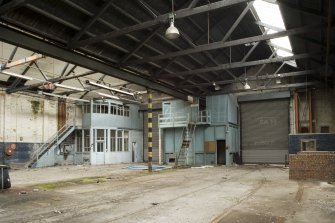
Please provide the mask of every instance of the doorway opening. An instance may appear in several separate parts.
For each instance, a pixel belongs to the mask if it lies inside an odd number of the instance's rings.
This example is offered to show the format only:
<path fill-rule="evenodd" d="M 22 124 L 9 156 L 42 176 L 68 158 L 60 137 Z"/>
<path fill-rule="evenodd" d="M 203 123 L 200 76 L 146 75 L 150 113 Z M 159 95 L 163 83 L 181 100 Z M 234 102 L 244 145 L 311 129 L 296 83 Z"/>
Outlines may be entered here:
<path fill-rule="evenodd" d="M 226 144 L 225 140 L 217 140 L 217 165 L 225 165 L 226 163 Z"/>

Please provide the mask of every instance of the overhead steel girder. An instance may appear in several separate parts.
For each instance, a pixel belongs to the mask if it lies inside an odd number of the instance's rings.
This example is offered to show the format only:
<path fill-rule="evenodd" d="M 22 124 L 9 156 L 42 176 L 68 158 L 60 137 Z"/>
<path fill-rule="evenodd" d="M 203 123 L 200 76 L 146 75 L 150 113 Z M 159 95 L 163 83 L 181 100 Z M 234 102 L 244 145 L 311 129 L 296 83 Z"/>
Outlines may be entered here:
<path fill-rule="evenodd" d="M 18 66 L 29 62 L 38 60 L 39 59 L 44 58 L 44 55 L 40 54 L 36 54 L 38 55 L 33 55 L 25 58 L 10 62 L 4 64 L 0 64 L 0 70 L 8 69 L 12 67 Z"/>
<path fill-rule="evenodd" d="M 304 71 L 300 71 L 283 73 L 273 74 L 257 76 L 248 76 L 247 79 L 249 81 L 253 81 L 270 79 L 274 79 L 280 77 L 280 78 L 291 77 L 307 75 L 315 74 L 319 74 L 320 72 L 320 70 L 306 70 Z M 237 83 L 243 81 L 245 81 L 246 78 L 239 78 L 235 79 L 222 81 L 216 81 L 216 84 L 220 85 L 227 84 Z M 206 87 L 212 85 L 212 83 L 201 83 L 196 85 Z M 192 88 L 195 86 L 193 85 L 184 85 L 183 88 Z"/>
<path fill-rule="evenodd" d="M 76 52 L 65 49 L 55 45 L 50 42 L 46 42 L 40 39 L 35 38 L 26 34 L 16 31 L 4 26 L 0 26 L 0 39 L 5 42 L 25 48 L 31 50 L 39 52 L 44 54 L 79 66 L 117 78 L 140 85 L 146 87 L 156 90 L 175 97 L 180 99 L 187 100 L 187 95 L 184 93 L 171 88 L 163 84 L 155 82 L 149 79 L 140 76 L 139 74 L 115 67 L 106 63 L 101 62 L 94 58 L 80 54 Z M 14 92 L 13 88 L 10 92 Z"/>
<path fill-rule="evenodd" d="M 178 56 L 182 56 L 187 54 L 200 53 L 200 52 L 213 50 L 230 47 L 235 46 L 256 42 L 268 40 L 276 38 L 304 33 L 317 30 L 317 29 L 322 27 L 322 25 L 319 24 L 315 25 L 311 25 L 303 27 L 296 28 L 284 31 L 271 34 L 262 35 L 244 38 L 236 40 L 229 41 L 223 42 L 221 41 L 209 44 L 200 45 L 194 48 L 170 53 L 167 53 L 163 55 L 159 55 L 142 59 L 130 61 L 127 64 L 131 65 L 136 64 L 140 64 L 155 61 L 166 59 L 170 59 Z"/>
<path fill-rule="evenodd" d="M 72 46 L 76 48 L 83 46 L 99 42 L 108 39 L 127 34 L 131 32 L 142 30 L 162 23 L 166 23 L 168 19 L 169 13 L 158 16 L 156 19 L 155 19 L 138 24 L 113 31 L 94 37 L 84 40 L 80 41 Z M 217 2 L 208 4 L 194 8 L 188 8 L 175 11 L 175 19 L 179 19 L 191 16 L 226 7 L 245 2 L 249 2 L 251 0 L 222 0 Z"/>
<path fill-rule="evenodd" d="M 46 83 L 55 83 L 59 82 L 60 85 L 63 81 L 73 79 L 90 75 L 96 73 L 95 71 L 88 71 L 86 72 L 78 75 L 67 77 L 59 77 L 36 83 L 29 85 L 24 86 L 16 88 L 11 88 L 6 91 L 8 93 L 12 93 L 20 91 L 25 91 L 33 89 L 38 87 Z"/>
<path fill-rule="evenodd" d="M 314 86 L 322 84 L 319 82 L 305 82 L 303 83 L 286 84 L 282 85 L 274 85 L 267 87 L 260 87 L 252 89 L 243 89 L 225 90 L 214 92 L 213 91 L 212 95 L 216 95 L 233 93 L 250 92 L 254 92 L 270 90 L 282 89 L 301 88 L 309 86 Z"/>
<path fill-rule="evenodd" d="M 0 7 L 0 15 L 2 15 L 9 12 L 22 5 L 26 3 L 27 0 L 13 0 Z"/>
<path fill-rule="evenodd" d="M 306 53 L 304 54 L 300 54 L 286 57 L 282 57 L 266 59 L 258 60 L 257 61 L 239 62 L 231 63 L 221 64 L 217 66 L 213 67 L 202 68 L 189 71 L 179 72 L 178 72 L 171 74 L 162 74 L 162 77 L 167 78 L 178 76 L 191 75 L 195 73 L 203 73 L 211 71 L 216 71 L 228 69 L 239 68 L 243 67 L 254 66 L 262 64 L 266 64 L 280 62 L 288 61 L 292 60 L 308 58 L 317 55 L 321 54 L 319 53 Z"/>

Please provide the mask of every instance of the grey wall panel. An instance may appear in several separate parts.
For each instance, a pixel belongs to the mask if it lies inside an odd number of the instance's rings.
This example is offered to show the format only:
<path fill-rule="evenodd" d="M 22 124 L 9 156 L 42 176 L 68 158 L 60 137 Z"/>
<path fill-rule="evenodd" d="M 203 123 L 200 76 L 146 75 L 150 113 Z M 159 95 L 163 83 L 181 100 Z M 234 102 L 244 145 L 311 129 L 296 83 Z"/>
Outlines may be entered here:
<path fill-rule="evenodd" d="M 246 103 L 241 103 L 242 140 L 242 150 L 243 162 L 248 163 L 284 163 L 285 159 L 285 155 L 288 151 L 289 118 L 289 99 L 280 99 L 280 100 L 248 102 Z"/>

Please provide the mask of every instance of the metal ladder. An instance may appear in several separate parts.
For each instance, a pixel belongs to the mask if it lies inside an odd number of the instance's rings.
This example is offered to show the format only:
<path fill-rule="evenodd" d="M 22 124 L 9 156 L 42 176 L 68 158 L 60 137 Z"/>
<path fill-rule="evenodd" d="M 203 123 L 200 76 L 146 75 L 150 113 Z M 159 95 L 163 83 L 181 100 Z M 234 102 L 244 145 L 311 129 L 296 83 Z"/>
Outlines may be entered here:
<path fill-rule="evenodd" d="M 183 139 L 182 141 L 180 150 L 176 159 L 175 165 L 176 167 L 181 166 L 187 166 L 188 164 L 188 150 L 190 147 L 194 133 L 195 133 L 196 125 L 196 123 L 189 123 L 188 126 L 186 126 L 182 134 L 183 134 Z"/>

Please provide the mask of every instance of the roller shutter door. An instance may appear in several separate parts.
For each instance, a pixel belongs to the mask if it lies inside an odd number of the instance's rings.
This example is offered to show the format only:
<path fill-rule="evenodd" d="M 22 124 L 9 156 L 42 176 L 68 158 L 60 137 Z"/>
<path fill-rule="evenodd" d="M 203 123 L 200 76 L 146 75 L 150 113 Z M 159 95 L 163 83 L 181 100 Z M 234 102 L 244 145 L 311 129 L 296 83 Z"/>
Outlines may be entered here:
<path fill-rule="evenodd" d="M 247 102 L 241 103 L 241 117 L 242 159 L 244 163 L 285 163 L 285 156 L 288 152 L 289 117 L 289 99 L 279 99 L 281 100 L 261 101 Z"/>

